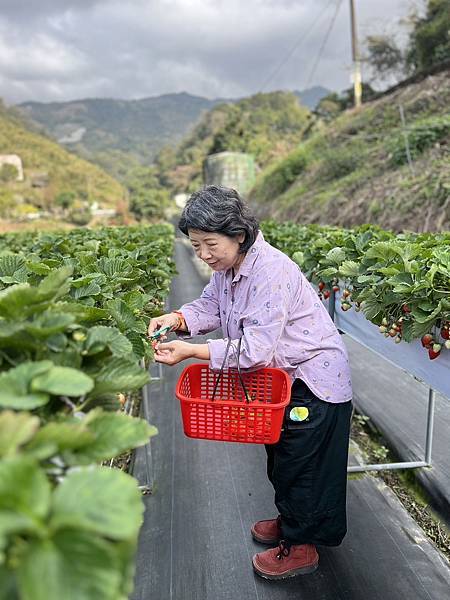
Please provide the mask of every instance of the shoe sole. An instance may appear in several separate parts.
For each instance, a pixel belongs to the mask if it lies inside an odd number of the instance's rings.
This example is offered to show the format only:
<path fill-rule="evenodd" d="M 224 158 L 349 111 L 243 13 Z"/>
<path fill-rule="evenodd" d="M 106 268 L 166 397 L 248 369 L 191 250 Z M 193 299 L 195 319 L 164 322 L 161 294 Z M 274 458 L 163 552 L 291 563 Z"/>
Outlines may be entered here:
<path fill-rule="evenodd" d="M 291 570 L 283 574 L 269 574 L 262 571 L 253 563 L 253 568 L 257 575 L 265 579 L 270 580 L 279 580 L 291 578 L 299 575 L 303 575 L 310 574 L 314 572 L 318 569 L 319 563 L 317 560 L 317 563 L 309 566 Z"/>
<path fill-rule="evenodd" d="M 251 534 L 254 540 L 259 543 L 261 544 L 268 545 L 272 545 L 274 546 L 278 544 L 281 538 L 273 539 L 264 538 L 260 537 L 252 528 L 251 533 Z"/>

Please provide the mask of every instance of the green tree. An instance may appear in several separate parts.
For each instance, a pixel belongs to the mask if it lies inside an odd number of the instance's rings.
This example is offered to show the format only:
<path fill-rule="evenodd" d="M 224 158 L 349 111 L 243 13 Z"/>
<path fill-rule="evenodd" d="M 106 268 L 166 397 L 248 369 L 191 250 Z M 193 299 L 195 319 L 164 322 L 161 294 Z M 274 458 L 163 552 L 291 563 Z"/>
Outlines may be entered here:
<path fill-rule="evenodd" d="M 407 64 L 415 70 L 423 70 L 428 68 L 437 63 L 450 60 L 450 4 L 449 0 L 428 0 L 426 8 L 426 14 L 422 17 L 415 16 L 412 18 L 413 24 L 413 29 L 410 36 L 406 57 Z"/>
<path fill-rule="evenodd" d="M 139 166 L 133 169 L 129 177 L 126 182 L 130 197 L 129 206 L 130 210 L 138 220 L 150 218 L 155 218 L 162 217 L 164 213 L 164 209 L 169 205 L 170 197 L 168 190 L 163 188 L 158 180 L 156 168 Z"/>
<path fill-rule="evenodd" d="M 365 43 L 367 50 L 367 56 L 365 61 L 370 68 L 373 74 L 372 80 L 383 79 L 393 75 L 396 79 L 405 74 L 405 58 L 394 37 L 385 34 L 383 35 L 372 35 L 367 37 Z"/>
<path fill-rule="evenodd" d="M 138 220 L 156 218 L 161 218 L 164 213 L 164 209 L 168 206 L 170 199 L 170 195 L 167 189 L 153 189 L 144 192 L 136 193 L 130 196 L 130 210 Z"/>
<path fill-rule="evenodd" d="M 353 87 L 340 92 L 340 94 L 333 92 L 321 99 L 313 113 L 327 121 L 328 121 L 336 117 L 341 113 L 354 105 L 354 91 Z M 369 101 L 377 94 L 370 84 L 366 83 L 362 83 L 362 95 L 363 101 Z"/>
<path fill-rule="evenodd" d="M 72 191 L 63 191 L 56 195 L 55 200 L 55 204 L 60 207 L 64 209 L 67 209 L 72 205 L 76 198 L 76 193 Z"/>

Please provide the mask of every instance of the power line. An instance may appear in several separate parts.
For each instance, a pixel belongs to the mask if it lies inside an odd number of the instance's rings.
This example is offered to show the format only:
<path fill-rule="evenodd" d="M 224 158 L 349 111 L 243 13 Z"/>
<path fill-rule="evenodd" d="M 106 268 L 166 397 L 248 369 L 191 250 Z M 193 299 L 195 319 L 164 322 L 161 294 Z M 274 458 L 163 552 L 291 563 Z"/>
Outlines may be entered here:
<path fill-rule="evenodd" d="M 315 62 L 308 78 L 306 85 L 307 86 L 310 84 L 322 56 L 323 51 L 325 47 L 332 30 L 339 11 L 340 7 L 342 3 L 342 0 L 338 0 L 337 2 L 335 11 L 324 39 L 320 48 Z"/>
<path fill-rule="evenodd" d="M 294 45 L 282 59 L 274 70 L 265 81 L 261 87 L 259 88 L 258 93 L 263 91 L 268 84 L 279 72 L 284 65 L 290 58 L 293 54 L 306 40 L 309 35 L 313 30 L 321 18 L 326 12 L 330 6 L 334 3 L 334 0 L 331 0 L 326 6 L 317 16 L 317 17 L 309 28 L 303 30 L 301 34 L 297 39 Z"/>

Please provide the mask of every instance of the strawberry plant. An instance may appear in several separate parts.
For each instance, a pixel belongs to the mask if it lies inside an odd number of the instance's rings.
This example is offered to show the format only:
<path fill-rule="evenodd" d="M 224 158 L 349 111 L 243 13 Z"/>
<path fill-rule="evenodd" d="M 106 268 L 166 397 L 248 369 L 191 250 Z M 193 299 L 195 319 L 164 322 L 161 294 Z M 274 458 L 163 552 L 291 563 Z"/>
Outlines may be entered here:
<path fill-rule="evenodd" d="M 128 597 L 132 587 L 133 559 L 143 509 L 136 481 L 121 471 L 100 466 L 102 462 L 145 443 L 156 431 L 146 421 L 119 413 L 121 394 L 141 388 L 149 379 L 147 371 L 139 367 L 139 360 L 151 360 L 152 350 L 145 337 L 149 318 L 161 311 L 174 269 L 171 259 L 173 235 L 168 225 L 145 228 L 87 230 L 58 234 L 42 234 L 32 237 L 6 235 L 0 237 L 0 598 L 43 599 L 77 598 L 115 600 Z"/>
<path fill-rule="evenodd" d="M 448 340 L 450 315 L 450 233 L 430 234 L 405 233 L 397 235 L 374 226 L 366 225 L 350 230 L 333 227 L 313 225 L 305 227 L 291 223 L 279 224 L 272 221 L 267 221 L 261 225 L 267 241 L 286 253 L 298 264 L 308 279 L 318 286 L 320 294 L 324 296 L 324 289 L 331 289 L 337 293 L 338 281 L 343 289 L 340 299 L 342 310 L 362 310 L 368 320 L 381 327 L 380 332 L 398 342 L 402 340 L 409 342 L 430 333 L 437 344 Z"/>

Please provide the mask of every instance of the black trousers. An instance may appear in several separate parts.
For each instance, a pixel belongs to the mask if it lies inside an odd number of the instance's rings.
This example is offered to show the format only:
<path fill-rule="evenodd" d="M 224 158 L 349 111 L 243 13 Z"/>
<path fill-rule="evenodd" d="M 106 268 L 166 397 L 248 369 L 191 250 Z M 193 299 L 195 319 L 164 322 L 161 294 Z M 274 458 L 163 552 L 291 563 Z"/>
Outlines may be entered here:
<path fill-rule="evenodd" d="M 284 539 L 293 544 L 302 544 L 307 543 L 330 546 L 336 546 L 341 543 L 347 531 L 346 510 L 347 466 L 350 423 L 352 408 L 352 402 L 336 404 L 325 402 L 316 397 L 302 380 L 296 379 L 292 387 L 291 401 L 286 409 L 283 429 L 279 443 L 272 445 L 266 445 L 267 457 L 267 474 L 275 490 L 275 503 L 281 516 L 281 526 Z M 297 407 L 303 407 L 300 411 L 290 412 Z M 304 419 L 298 421 L 292 418 Z"/>

